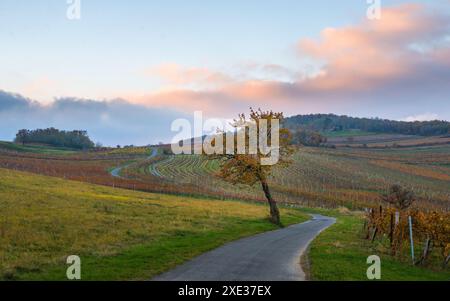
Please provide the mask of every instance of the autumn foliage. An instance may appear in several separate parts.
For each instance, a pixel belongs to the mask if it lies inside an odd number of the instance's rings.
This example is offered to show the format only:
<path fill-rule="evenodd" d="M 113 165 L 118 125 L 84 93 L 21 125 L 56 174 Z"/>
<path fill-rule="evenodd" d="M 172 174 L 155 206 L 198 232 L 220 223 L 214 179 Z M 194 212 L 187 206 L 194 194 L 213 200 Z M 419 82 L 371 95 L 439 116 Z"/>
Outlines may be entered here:
<path fill-rule="evenodd" d="M 413 206 L 415 199 L 414 193 L 403 188 L 395 184 L 386 195 L 381 197 L 388 205 L 371 208 L 367 211 L 365 224 L 366 238 L 373 241 L 387 237 L 389 239 L 391 255 L 396 256 L 400 256 L 404 247 L 409 245 L 410 241 L 409 230 L 409 217 L 411 217 L 412 223 L 413 236 L 417 246 L 422 246 L 421 251 L 414 264 L 425 264 L 434 250 L 438 253 L 441 258 L 444 266 L 448 264 L 450 253 L 450 212 L 446 211 L 426 211 Z"/>
<path fill-rule="evenodd" d="M 290 145 L 291 136 L 289 130 L 285 129 L 281 129 L 275 134 L 279 135 L 278 145 L 271 145 L 273 124 L 275 120 L 280 123 L 284 120 L 283 113 L 279 112 L 256 110 L 251 109 L 248 120 L 244 114 L 240 114 L 238 119 L 234 120 L 232 124 L 236 131 L 244 134 L 245 152 L 242 153 L 238 151 L 238 135 L 235 135 L 234 151 L 225 155 L 215 156 L 212 158 L 219 158 L 221 165 L 220 172 L 217 174 L 223 179 L 234 184 L 254 185 L 259 182 L 270 207 L 270 211 L 271 221 L 276 224 L 280 224 L 280 217 L 277 203 L 272 196 L 269 186 L 268 179 L 272 172 L 274 165 L 263 164 L 262 161 L 268 156 L 262 152 L 261 145 L 261 140 L 266 140 L 269 147 L 273 149 L 277 148 L 278 157 L 277 160 L 277 165 L 287 165 L 289 162 L 287 158 L 292 152 Z M 257 149 L 255 153 L 250 153 L 251 143 L 252 139 L 256 139 L 256 137 L 251 138 L 251 133 L 249 128 L 253 125 L 257 129 L 258 139 Z M 266 132 L 262 131 L 261 125 L 264 121 L 267 125 Z"/>

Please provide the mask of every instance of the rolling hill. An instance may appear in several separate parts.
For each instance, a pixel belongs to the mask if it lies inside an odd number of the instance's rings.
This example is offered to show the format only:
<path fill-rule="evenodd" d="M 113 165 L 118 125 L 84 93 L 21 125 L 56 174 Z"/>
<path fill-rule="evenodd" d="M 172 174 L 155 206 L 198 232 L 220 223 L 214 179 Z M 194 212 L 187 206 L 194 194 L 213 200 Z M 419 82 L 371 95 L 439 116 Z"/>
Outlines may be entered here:
<path fill-rule="evenodd" d="M 375 118 L 360 118 L 345 116 L 340 116 L 332 114 L 311 114 L 309 115 L 298 115 L 286 118 L 283 124 L 290 129 L 303 128 L 322 132 L 331 136 L 345 136 L 358 135 L 362 136 L 375 133 L 388 134 L 416 135 L 423 136 L 429 136 L 450 135 L 450 122 L 437 120 L 433 121 L 413 122 L 399 121 Z"/>

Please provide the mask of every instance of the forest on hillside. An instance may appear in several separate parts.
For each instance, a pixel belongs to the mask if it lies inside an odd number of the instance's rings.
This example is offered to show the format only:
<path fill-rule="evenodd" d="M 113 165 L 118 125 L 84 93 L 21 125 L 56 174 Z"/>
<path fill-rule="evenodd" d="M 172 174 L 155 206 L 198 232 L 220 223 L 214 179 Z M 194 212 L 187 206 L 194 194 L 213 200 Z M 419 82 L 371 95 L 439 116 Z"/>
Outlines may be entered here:
<path fill-rule="evenodd" d="M 450 134 L 450 122 L 437 120 L 433 121 L 417 121 L 413 122 L 399 121 L 375 118 L 360 118 L 345 116 L 340 116 L 332 114 L 311 114 L 309 115 L 300 115 L 289 117 L 284 120 L 284 126 L 292 130 L 296 130 L 300 128 L 313 131 L 326 132 L 336 132 L 350 130 L 360 130 L 365 132 L 384 133 L 427 136 L 444 135 Z"/>
<path fill-rule="evenodd" d="M 29 130 L 25 129 L 19 130 L 17 134 L 16 133 L 15 143 L 26 144 L 42 144 L 59 147 L 64 147 L 78 149 L 89 149 L 94 147 L 94 144 L 89 137 L 86 131 L 79 130 L 69 131 L 60 130 L 53 128 L 43 129 Z"/>

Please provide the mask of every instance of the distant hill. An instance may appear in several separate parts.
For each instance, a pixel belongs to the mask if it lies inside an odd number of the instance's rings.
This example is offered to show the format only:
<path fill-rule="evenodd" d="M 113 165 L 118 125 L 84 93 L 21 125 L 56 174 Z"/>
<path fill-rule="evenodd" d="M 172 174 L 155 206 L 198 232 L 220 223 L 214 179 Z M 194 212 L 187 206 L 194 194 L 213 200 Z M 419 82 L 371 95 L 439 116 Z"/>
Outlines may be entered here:
<path fill-rule="evenodd" d="M 355 130 L 368 133 L 387 133 L 409 135 L 433 136 L 440 135 L 450 135 L 450 122 L 435 120 L 436 121 L 412 122 L 398 121 L 375 118 L 360 118 L 345 116 L 340 116 L 332 114 L 311 114 L 309 115 L 300 115 L 289 117 L 284 120 L 284 126 L 292 130 L 305 129 L 326 133 L 336 133 Z"/>

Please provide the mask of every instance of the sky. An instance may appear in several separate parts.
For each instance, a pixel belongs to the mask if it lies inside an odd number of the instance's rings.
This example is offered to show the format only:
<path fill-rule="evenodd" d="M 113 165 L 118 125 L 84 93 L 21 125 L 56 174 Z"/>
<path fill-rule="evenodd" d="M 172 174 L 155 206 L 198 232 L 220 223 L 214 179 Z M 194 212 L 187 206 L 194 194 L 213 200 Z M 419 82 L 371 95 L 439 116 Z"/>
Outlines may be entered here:
<path fill-rule="evenodd" d="M 107 145 L 124 144 L 146 144 L 169 140 L 174 135 L 169 126 L 175 118 L 190 118 L 194 111 L 203 111 L 205 117 L 231 118 L 251 107 L 283 111 L 287 116 L 310 113 L 333 113 L 364 117 L 377 117 L 401 120 L 450 119 L 450 0 L 407 1 L 381 0 L 381 16 L 376 21 L 366 18 L 369 5 L 366 0 L 330 1 L 326 0 L 304 1 L 298 0 L 156 1 L 80 0 L 80 19 L 69 19 L 67 13 L 76 0 L 0 0 L 0 140 L 12 140 L 17 129 L 53 126 L 64 129 L 86 129 L 94 139 Z"/>

